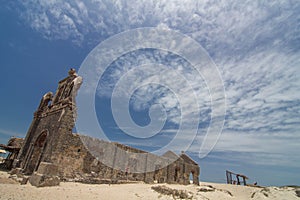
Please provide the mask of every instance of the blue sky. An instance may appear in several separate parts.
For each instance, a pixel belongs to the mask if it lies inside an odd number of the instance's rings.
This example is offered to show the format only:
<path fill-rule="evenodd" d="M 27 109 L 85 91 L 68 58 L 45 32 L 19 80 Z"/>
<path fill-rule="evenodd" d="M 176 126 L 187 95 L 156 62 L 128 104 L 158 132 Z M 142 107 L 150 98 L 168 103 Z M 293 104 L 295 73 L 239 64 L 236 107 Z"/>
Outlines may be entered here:
<path fill-rule="evenodd" d="M 162 1 L 128 1 L 122 0 L 82 1 L 54 1 L 49 1 L 1 2 L 0 14 L 0 45 L 1 57 L 0 62 L 2 78 L 0 80 L 1 89 L 0 142 L 5 143 L 10 136 L 24 136 L 31 122 L 33 114 L 43 94 L 49 91 L 55 91 L 58 81 L 64 77 L 71 66 L 78 70 L 91 51 L 100 43 L 122 32 L 137 28 L 155 27 L 177 31 L 195 40 L 205 49 L 218 68 L 224 85 L 226 100 L 226 112 L 224 126 L 220 137 L 214 149 L 204 159 L 198 157 L 203 137 L 209 126 L 211 114 L 211 105 L 209 93 L 204 79 L 199 76 L 193 76 L 194 72 L 187 61 L 171 52 L 152 49 L 144 49 L 131 52 L 120 57 L 111 64 L 97 87 L 95 106 L 99 122 L 108 138 L 151 151 L 167 144 L 173 137 L 180 124 L 182 104 L 179 104 L 173 90 L 154 84 L 150 84 L 139 88 L 130 99 L 129 110 L 135 123 L 144 126 L 149 123 L 148 110 L 153 105 L 162 105 L 166 114 L 166 122 L 163 129 L 155 137 L 143 138 L 132 137 L 124 133 L 113 118 L 110 100 L 114 86 L 124 73 L 130 72 L 135 66 L 153 63 L 165 65 L 187 77 L 193 82 L 193 90 L 198 98 L 200 113 L 199 131 L 192 145 L 187 149 L 187 153 L 199 163 L 201 168 L 200 180 L 205 181 L 224 182 L 226 169 L 246 174 L 250 177 L 250 181 L 265 185 L 273 185 L 300 184 L 299 168 L 300 126 L 300 1 L 213 1 Z M 130 78 L 138 85 L 145 75 L 140 71 L 134 71 Z M 188 110 L 186 114 L 193 119 L 192 111 L 196 109 L 190 101 L 185 101 Z M 190 97 L 192 91 L 183 83 L 181 89 L 183 96 Z M 151 77 L 151 81 L 165 78 L 161 75 Z M 173 78 L 172 70 L 163 75 Z M 179 138 L 179 142 L 184 143 L 184 138 Z M 179 145 L 174 151 L 181 151 Z M 172 81 L 179 82 L 179 78 Z M 188 136 L 189 130 L 185 129 Z"/>

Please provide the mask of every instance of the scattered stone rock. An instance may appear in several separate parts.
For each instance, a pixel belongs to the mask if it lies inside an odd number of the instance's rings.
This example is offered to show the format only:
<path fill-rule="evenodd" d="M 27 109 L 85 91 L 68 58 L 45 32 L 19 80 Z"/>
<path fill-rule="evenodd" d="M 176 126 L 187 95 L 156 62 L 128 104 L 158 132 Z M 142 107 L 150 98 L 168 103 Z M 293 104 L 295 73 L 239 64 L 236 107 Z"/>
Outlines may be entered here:
<path fill-rule="evenodd" d="M 200 192 L 214 192 L 215 190 L 215 188 L 206 186 L 205 187 L 201 187 L 201 188 L 197 190 Z"/>
<path fill-rule="evenodd" d="M 217 191 L 221 191 L 228 194 L 228 195 L 233 196 L 231 192 L 227 190 L 219 189 L 217 189 Z"/>
<path fill-rule="evenodd" d="M 14 175 L 10 175 L 9 178 L 13 179 L 17 179 L 18 178 L 16 174 L 12 174 Z"/>
<path fill-rule="evenodd" d="M 29 179 L 29 177 L 24 177 L 20 183 L 22 184 L 20 185 L 26 185 Z"/>
<path fill-rule="evenodd" d="M 10 172 L 9 170 L 9 174 L 13 175 L 16 174 L 21 174 L 22 169 L 20 168 L 13 168 Z"/>
<path fill-rule="evenodd" d="M 51 163 L 45 162 L 41 162 L 37 171 L 37 173 L 51 176 L 58 176 L 58 167 L 55 165 Z"/>
<path fill-rule="evenodd" d="M 206 185 L 208 186 L 203 186 L 197 190 L 199 191 L 197 192 L 211 192 L 218 191 L 226 193 L 231 196 L 233 196 L 231 192 L 227 190 L 219 189 L 217 189 L 210 185 Z"/>
<path fill-rule="evenodd" d="M 157 192 L 164 195 L 172 195 L 174 199 L 178 198 L 183 199 L 192 199 L 193 197 L 194 196 L 190 193 L 184 190 L 180 190 L 174 189 L 164 186 L 153 186 L 150 188 Z"/>
<path fill-rule="evenodd" d="M 300 190 L 296 190 L 295 192 L 297 197 L 300 197 Z"/>
<path fill-rule="evenodd" d="M 58 186 L 60 184 L 60 180 L 58 176 L 51 176 L 35 173 L 29 178 L 29 180 L 30 184 L 37 187 L 55 186 Z"/>

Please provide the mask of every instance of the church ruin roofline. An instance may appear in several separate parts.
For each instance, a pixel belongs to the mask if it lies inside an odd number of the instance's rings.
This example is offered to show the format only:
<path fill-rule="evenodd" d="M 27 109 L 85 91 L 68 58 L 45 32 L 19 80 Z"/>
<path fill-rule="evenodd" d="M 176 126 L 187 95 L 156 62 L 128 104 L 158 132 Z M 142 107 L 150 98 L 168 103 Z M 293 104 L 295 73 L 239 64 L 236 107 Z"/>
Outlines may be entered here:
<path fill-rule="evenodd" d="M 186 154 L 185 153 L 181 153 L 180 158 L 181 158 L 185 161 L 191 164 L 198 165 L 198 163 L 196 162 L 190 157 Z"/>
<path fill-rule="evenodd" d="M 127 150 L 128 152 L 132 152 L 137 153 L 135 152 L 142 153 L 152 154 L 148 152 L 137 148 L 132 147 L 128 145 L 123 144 L 115 141 L 108 141 L 98 138 L 93 137 L 86 135 L 85 135 L 78 133 L 72 133 L 75 134 L 81 137 L 89 139 L 98 141 L 103 142 L 109 143 L 116 146 L 117 147 L 121 148 L 119 149 Z"/>
<path fill-rule="evenodd" d="M 163 154 L 162 157 L 174 159 L 178 159 L 179 157 L 177 154 L 170 150 L 169 150 Z"/>

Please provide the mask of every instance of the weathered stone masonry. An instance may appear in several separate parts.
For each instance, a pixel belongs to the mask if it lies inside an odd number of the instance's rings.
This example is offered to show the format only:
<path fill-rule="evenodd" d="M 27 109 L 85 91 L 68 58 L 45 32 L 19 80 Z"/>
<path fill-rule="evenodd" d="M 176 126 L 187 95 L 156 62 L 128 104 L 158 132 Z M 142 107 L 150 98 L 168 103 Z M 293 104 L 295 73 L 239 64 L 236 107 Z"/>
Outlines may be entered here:
<path fill-rule="evenodd" d="M 68 77 L 60 81 L 54 97 L 50 91 L 44 95 L 36 112 L 25 139 L 16 159 L 13 162 L 13 168 L 22 173 L 27 175 L 31 175 L 31 184 L 39 186 L 48 186 L 42 182 L 48 179 L 55 183 L 59 183 L 52 180 L 72 180 L 93 183 L 100 183 L 113 182 L 124 180 L 151 182 L 189 184 L 190 173 L 193 175 L 193 184 L 199 184 L 199 176 L 200 170 L 197 163 L 183 153 L 179 156 L 172 152 L 167 152 L 162 156 L 158 156 L 150 153 L 117 143 L 114 143 L 72 133 L 75 122 L 76 110 L 75 97 L 82 81 L 82 78 L 76 74 L 75 70 L 71 69 Z"/>

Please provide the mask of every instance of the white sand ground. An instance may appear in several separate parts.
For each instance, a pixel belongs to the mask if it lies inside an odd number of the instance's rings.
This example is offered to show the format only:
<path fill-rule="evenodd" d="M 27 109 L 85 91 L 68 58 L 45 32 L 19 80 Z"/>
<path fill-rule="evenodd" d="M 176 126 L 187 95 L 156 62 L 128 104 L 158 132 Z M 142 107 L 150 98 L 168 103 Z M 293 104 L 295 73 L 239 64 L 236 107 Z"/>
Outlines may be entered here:
<path fill-rule="evenodd" d="M 164 195 L 155 191 L 150 187 L 159 185 L 174 189 L 186 191 L 192 199 L 199 199 L 212 200 L 227 199 L 231 200 L 235 199 L 244 200 L 242 199 L 261 200 L 269 199 L 276 200 L 300 200 L 300 199 L 296 194 L 296 190 L 300 190 L 292 187 L 281 188 L 275 187 L 260 188 L 241 186 L 201 182 L 200 186 L 191 185 L 183 186 L 185 185 L 162 184 L 146 184 L 142 183 L 109 185 L 105 184 L 97 185 L 93 185 L 67 182 L 69 183 L 62 182 L 60 186 L 39 188 L 29 185 L 31 184 L 21 185 L 8 178 L 9 174 L 0 170 L 0 199 L 11 200 L 18 200 L 33 199 L 44 200 L 49 199 L 61 200 L 70 199 L 75 200 L 79 199 L 90 200 L 99 199 L 103 200 L 108 199 L 143 199 L 148 200 L 158 199 L 162 200 L 167 199 L 174 199 L 173 195 Z"/>

